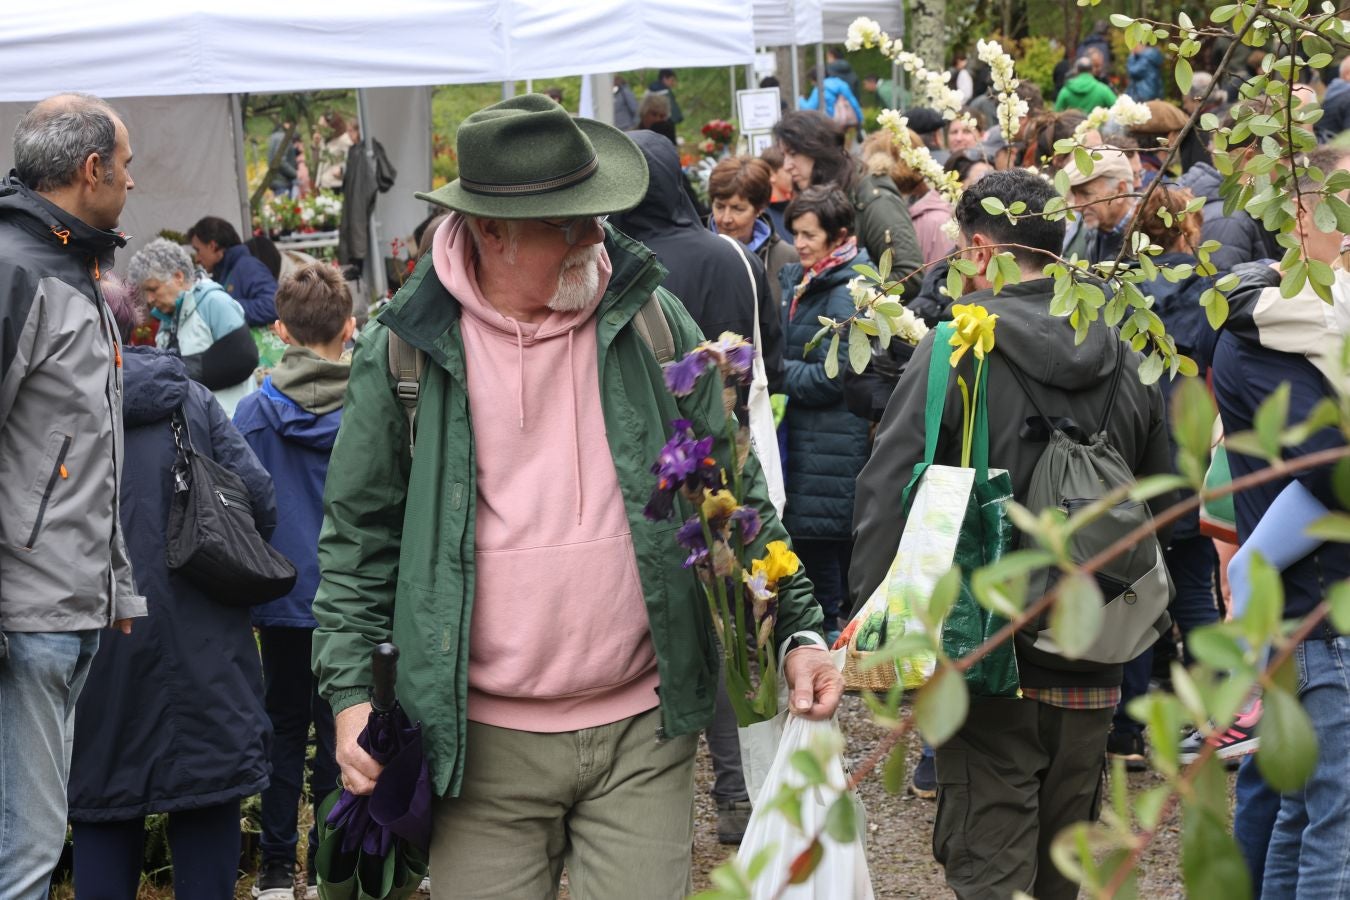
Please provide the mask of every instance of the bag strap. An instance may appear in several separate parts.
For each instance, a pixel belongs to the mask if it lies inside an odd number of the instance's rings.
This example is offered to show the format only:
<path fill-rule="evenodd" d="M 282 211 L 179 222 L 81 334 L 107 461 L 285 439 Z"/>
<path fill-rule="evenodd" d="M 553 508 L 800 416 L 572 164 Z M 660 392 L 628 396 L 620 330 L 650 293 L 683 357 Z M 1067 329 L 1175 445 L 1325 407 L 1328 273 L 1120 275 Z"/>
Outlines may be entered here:
<path fill-rule="evenodd" d="M 740 241 L 728 235 L 719 233 L 718 236 L 733 245 L 745 269 L 751 288 L 751 296 L 753 311 L 753 341 L 755 361 L 754 370 L 752 374 L 755 382 L 767 386 L 767 378 L 762 359 L 760 313 L 758 298 L 758 285 L 746 251 Z"/>
<path fill-rule="evenodd" d="M 923 462 L 915 465 L 911 478 L 902 493 L 902 505 L 907 511 L 912 493 L 923 473 L 936 461 L 937 444 L 945 411 L 946 397 L 952 369 L 945 350 L 956 326 L 950 322 L 943 322 L 935 328 L 927 378 L 924 424 L 925 434 L 925 454 Z M 978 482 L 987 481 L 989 464 L 987 387 L 988 366 L 980 368 L 974 389 L 974 399 L 976 410 L 972 439 L 972 460 Z"/>
<path fill-rule="evenodd" d="M 389 371 L 396 381 L 395 393 L 398 400 L 404 408 L 409 428 L 409 449 L 411 455 L 415 447 L 415 423 L 420 391 L 420 383 L 425 367 L 425 353 L 419 349 L 414 347 L 390 329 L 388 335 L 388 359 Z"/>
<path fill-rule="evenodd" d="M 172 470 L 175 482 L 174 493 L 180 493 L 190 489 L 189 456 L 196 453 L 192 445 L 189 425 L 186 416 L 186 400 L 172 412 L 170 422 L 176 449 L 176 455 Z"/>
<path fill-rule="evenodd" d="M 659 364 L 664 365 L 674 361 L 676 348 L 673 333 L 662 309 L 657 296 L 654 292 L 639 310 L 633 321 L 634 325 L 640 336 L 653 352 Z"/>

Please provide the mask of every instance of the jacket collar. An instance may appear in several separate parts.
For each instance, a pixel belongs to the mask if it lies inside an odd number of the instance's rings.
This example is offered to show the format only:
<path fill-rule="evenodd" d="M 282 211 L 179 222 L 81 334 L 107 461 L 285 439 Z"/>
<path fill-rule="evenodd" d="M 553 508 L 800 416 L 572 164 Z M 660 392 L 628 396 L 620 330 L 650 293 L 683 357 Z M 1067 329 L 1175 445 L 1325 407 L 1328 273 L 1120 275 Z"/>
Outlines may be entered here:
<path fill-rule="evenodd" d="M 114 251 L 126 245 L 126 235 L 120 232 L 98 229 L 53 204 L 22 183 L 16 172 L 11 171 L 9 176 L 0 181 L 0 216 L 7 210 L 18 213 L 17 220 L 27 228 L 48 241 L 95 258 L 105 267 L 111 265 Z"/>

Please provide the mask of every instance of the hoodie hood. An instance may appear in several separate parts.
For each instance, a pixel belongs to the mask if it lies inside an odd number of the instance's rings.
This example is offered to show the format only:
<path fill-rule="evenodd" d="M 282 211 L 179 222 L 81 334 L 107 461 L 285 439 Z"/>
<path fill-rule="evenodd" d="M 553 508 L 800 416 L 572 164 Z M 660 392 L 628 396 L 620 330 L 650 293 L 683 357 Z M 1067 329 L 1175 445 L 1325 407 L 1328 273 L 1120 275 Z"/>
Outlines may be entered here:
<path fill-rule="evenodd" d="M 277 434 L 286 440 L 315 450 L 331 451 L 341 422 L 341 405 L 324 414 L 318 414 L 302 406 L 293 398 L 280 390 L 274 381 L 274 374 L 266 377 L 259 391 L 262 401 L 252 405 L 251 409 Z M 240 428 L 244 428 L 245 422 L 238 422 Z"/>
<path fill-rule="evenodd" d="M 268 380 L 282 393 L 303 409 L 315 415 L 324 415 L 342 407 L 350 371 L 350 360 L 331 361 L 304 347 L 292 345 L 287 347 L 277 367 L 272 370 Z"/>
<path fill-rule="evenodd" d="M 130 427 L 151 424 L 168 418 L 183 402 L 187 395 L 189 380 L 182 360 L 172 352 L 149 347 L 127 346 L 122 348 L 124 388 L 122 410 L 125 427 Z"/>
<path fill-rule="evenodd" d="M 1055 283 L 1050 279 L 1040 278 L 1005 287 L 996 295 L 988 289 L 961 296 L 961 304 L 976 304 L 999 316 L 994 328 L 995 351 L 1003 354 L 1022 372 L 1041 384 L 1065 391 L 1077 391 L 1090 388 L 1110 378 L 1116 367 L 1117 355 L 1115 330 L 1097 325 L 1091 328 L 1082 344 L 1074 344 L 1074 330 L 1067 318 L 1048 314 Z"/>
<path fill-rule="evenodd" d="M 773 236 L 773 228 L 766 215 L 762 215 L 753 222 L 751 240 L 744 246 L 751 252 L 758 252 Z M 714 219 L 709 217 L 708 224 L 709 230 L 715 234 L 721 234 Z"/>
<path fill-rule="evenodd" d="M 1081 102 L 1085 102 L 1101 89 L 1096 86 L 1101 83 L 1091 72 L 1080 72 L 1065 82 L 1064 90 Z"/>
<path fill-rule="evenodd" d="M 45 199 L 22 183 L 16 172 L 12 171 L 9 176 L 0 181 L 0 217 L 13 217 L 35 234 L 51 242 L 95 258 L 102 266 L 111 266 L 114 251 L 126 245 L 126 236 L 118 231 L 96 229 Z"/>
<path fill-rule="evenodd" d="M 650 178 L 647 192 L 643 200 L 634 209 L 613 217 L 616 227 L 634 239 L 643 242 L 655 235 L 666 234 L 674 228 L 702 229 L 698 215 L 686 189 L 677 149 L 668 139 L 651 131 L 639 130 L 629 133 L 647 160 Z"/>

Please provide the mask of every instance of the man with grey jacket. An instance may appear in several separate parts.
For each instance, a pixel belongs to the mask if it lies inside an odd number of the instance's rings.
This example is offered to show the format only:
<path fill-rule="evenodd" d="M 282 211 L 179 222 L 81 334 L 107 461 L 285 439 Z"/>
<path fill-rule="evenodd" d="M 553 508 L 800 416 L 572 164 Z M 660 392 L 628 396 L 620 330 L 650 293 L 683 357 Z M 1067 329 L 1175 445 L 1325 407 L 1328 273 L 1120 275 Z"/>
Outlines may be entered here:
<path fill-rule="evenodd" d="M 63 845 L 74 709 L 102 630 L 111 626 L 129 634 L 131 618 L 146 614 L 145 599 L 136 594 L 119 522 L 118 487 L 122 462 L 121 363 L 119 333 L 98 284 L 125 238 L 115 230 L 133 180 L 127 170 L 132 155 L 126 126 L 105 102 L 89 95 L 63 94 L 41 101 L 22 118 L 15 132 L 15 170 L 0 182 L 0 900 L 39 900 L 47 896 L 49 879 Z"/>

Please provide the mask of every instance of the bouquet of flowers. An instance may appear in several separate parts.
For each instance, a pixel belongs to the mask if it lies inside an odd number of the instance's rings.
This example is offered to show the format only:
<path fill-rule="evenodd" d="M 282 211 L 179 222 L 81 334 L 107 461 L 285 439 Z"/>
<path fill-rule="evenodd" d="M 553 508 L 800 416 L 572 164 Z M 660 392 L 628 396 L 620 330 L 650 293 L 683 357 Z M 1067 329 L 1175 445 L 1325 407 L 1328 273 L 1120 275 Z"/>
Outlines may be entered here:
<path fill-rule="evenodd" d="M 735 127 L 730 123 L 721 119 L 716 119 L 705 123 L 702 127 L 701 132 L 705 139 L 699 146 L 705 156 L 712 157 L 719 155 L 731 144 L 735 134 Z"/>
<path fill-rule="evenodd" d="M 652 521 L 672 520 L 679 499 L 693 512 L 676 534 L 676 541 L 689 552 L 683 566 L 695 570 L 703 591 L 722 647 L 728 694 L 740 726 L 771 720 L 777 712 L 777 669 L 774 656 L 774 636 L 779 582 L 797 572 L 801 563 L 783 541 L 770 542 L 763 556 L 746 562 L 747 549 L 760 534 L 762 524 L 757 509 L 743 504 L 742 472 L 749 452 L 748 430 L 738 425 L 735 415 L 727 415 L 728 444 L 736 450 L 730 474 L 712 457 L 713 435 L 697 436 L 689 420 L 672 421 L 673 433 L 650 470 L 658 479 L 644 513 Z M 677 397 L 689 396 L 703 376 L 716 371 L 722 379 L 724 400 L 729 410 L 735 404 L 738 388 L 750 383 L 754 348 L 740 336 L 727 332 L 694 348 L 685 358 L 664 367 L 666 387 Z M 759 672 L 756 680 L 751 654 Z"/>
<path fill-rule="evenodd" d="M 318 231 L 330 231 L 338 228 L 343 206 L 343 199 L 336 192 L 320 190 L 297 199 L 285 194 L 273 195 L 261 203 L 258 216 L 258 226 L 272 236 L 292 232 L 312 233 Z"/>

